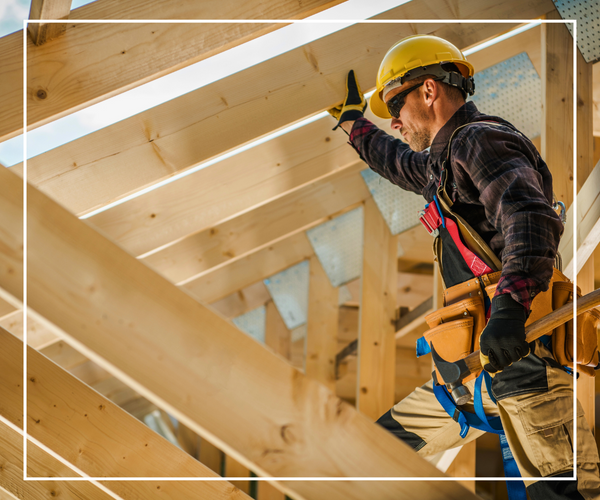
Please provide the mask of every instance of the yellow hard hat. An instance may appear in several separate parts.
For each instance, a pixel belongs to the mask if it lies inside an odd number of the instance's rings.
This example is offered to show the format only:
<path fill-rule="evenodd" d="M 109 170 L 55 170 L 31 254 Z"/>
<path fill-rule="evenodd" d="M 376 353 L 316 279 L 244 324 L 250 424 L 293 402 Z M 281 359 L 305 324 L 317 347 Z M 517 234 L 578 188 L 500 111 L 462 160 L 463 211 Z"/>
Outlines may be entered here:
<path fill-rule="evenodd" d="M 383 99 L 383 90 L 390 82 L 397 81 L 405 82 L 422 75 L 431 74 L 444 77 L 444 82 L 457 87 L 471 95 L 475 92 L 473 79 L 474 69 L 459 49 L 451 43 L 439 37 L 431 35 L 414 35 L 402 39 L 392 46 L 386 54 L 379 68 L 376 83 L 377 87 L 369 102 L 370 108 L 375 115 L 384 118 L 392 118 Z M 454 63 L 462 74 L 450 73 L 442 68 L 444 63 Z"/>

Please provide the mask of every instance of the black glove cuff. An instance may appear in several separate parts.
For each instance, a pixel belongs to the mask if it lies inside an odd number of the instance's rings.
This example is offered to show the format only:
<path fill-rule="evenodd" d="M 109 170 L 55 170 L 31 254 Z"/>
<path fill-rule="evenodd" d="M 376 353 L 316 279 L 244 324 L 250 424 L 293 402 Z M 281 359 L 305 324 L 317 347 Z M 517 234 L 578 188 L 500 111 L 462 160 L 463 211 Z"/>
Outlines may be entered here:
<path fill-rule="evenodd" d="M 349 121 L 354 121 L 364 116 L 363 112 L 362 112 L 358 110 L 349 110 L 344 112 L 343 112 L 338 122 L 334 128 L 331 130 L 335 130 L 343 123 Z"/>
<path fill-rule="evenodd" d="M 492 301 L 491 315 L 508 319 L 522 319 L 524 323 L 527 318 L 527 310 L 523 305 L 513 299 L 509 293 L 495 296 Z"/>

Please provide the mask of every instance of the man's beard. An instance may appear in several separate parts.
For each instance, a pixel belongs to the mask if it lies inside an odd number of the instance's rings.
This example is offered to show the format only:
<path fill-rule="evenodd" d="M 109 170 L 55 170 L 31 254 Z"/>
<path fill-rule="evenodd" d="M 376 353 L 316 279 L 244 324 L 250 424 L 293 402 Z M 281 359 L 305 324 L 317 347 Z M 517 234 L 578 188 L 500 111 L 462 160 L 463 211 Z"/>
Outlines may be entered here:
<path fill-rule="evenodd" d="M 412 133 L 410 136 L 409 145 L 412 150 L 416 152 L 420 152 L 426 150 L 431 144 L 431 135 L 429 130 L 425 129 L 421 129 Z"/>
<path fill-rule="evenodd" d="M 430 118 L 425 107 L 419 107 L 418 112 L 418 121 L 422 124 L 419 129 L 414 128 L 410 135 L 409 145 L 412 150 L 416 152 L 420 152 L 430 147 L 432 140 L 431 133 L 428 127 L 424 126 L 423 125 L 428 123 Z"/>

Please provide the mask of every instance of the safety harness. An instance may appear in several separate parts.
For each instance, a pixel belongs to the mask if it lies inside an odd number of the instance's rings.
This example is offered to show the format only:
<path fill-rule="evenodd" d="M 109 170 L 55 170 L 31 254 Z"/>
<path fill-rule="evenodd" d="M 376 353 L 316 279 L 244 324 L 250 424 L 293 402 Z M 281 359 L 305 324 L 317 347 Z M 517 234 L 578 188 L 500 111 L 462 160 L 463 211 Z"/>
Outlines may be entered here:
<path fill-rule="evenodd" d="M 449 160 L 452 141 L 457 132 L 466 126 L 484 123 L 494 126 L 501 126 L 498 122 L 483 121 L 468 123 L 457 128 L 453 133 L 449 141 L 446 158 L 443 162 L 437 192 L 432 202 L 427 204 L 419 215 L 420 220 L 427 230 L 434 238 L 434 249 L 445 289 L 477 277 L 501 270 L 502 264 L 482 238 L 457 214 L 451 210 L 453 203 L 446 191 L 446 184 L 448 175 L 446 165 Z M 521 477 L 517 464 L 511 452 L 499 417 L 487 417 L 483 407 L 482 384 L 485 379 L 487 392 L 493 403 L 497 403 L 491 391 L 491 377 L 485 370 L 475 380 L 473 399 L 475 413 L 468 412 L 458 407 L 445 385 L 434 383 L 434 394 L 448 415 L 460 425 L 460 436 L 465 439 L 471 427 L 483 431 L 499 435 L 505 474 L 506 478 L 517 478 Z M 506 481 L 509 500 L 526 500 L 527 497 L 523 481 Z M 422 336 L 417 342 L 417 357 L 430 352 L 430 346 Z M 489 319 L 491 304 L 486 295 L 485 300 L 486 318 Z"/>

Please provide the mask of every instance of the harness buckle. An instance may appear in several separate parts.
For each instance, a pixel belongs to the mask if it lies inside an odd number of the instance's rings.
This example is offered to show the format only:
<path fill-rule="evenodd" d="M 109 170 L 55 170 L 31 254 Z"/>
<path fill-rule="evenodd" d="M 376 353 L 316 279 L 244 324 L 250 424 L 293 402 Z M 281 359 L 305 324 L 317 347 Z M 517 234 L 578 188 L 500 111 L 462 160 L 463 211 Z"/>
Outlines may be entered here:
<path fill-rule="evenodd" d="M 459 422 L 460 412 L 458 408 L 455 408 L 454 411 L 454 415 L 453 413 L 452 419 L 457 422 Z"/>

